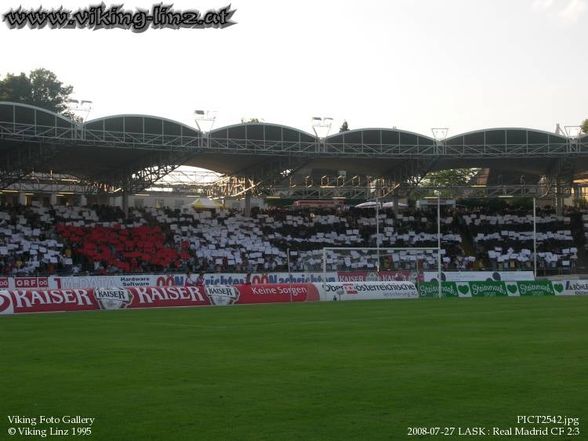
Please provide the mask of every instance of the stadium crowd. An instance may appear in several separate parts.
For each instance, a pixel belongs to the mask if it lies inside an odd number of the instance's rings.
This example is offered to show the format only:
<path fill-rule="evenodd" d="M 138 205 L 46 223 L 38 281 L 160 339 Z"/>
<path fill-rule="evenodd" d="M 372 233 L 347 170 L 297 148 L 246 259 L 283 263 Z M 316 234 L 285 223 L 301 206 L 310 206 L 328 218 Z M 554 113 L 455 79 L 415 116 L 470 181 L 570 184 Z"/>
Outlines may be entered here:
<path fill-rule="evenodd" d="M 492 213 L 485 209 L 480 209 L 462 216 L 463 221 L 473 236 L 474 245 L 480 259 L 484 259 L 488 266 L 495 270 L 532 269 L 533 261 L 533 216 L 524 210 L 516 210 L 512 209 L 501 213 Z M 567 213 L 559 218 L 552 209 L 539 210 L 536 222 L 536 231 L 538 266 L 542 269 L 555 269 L 560 268 L 572 270 L 576 263 L 578 251 L 572 232 L 572 217 Z"/>
<path fill-rule="evenodd" d="M 366 248 L 380 246 L 380 268 L 387 270 L 435 270 L 437 263 L 437 232 L 436 214 L 426 209 L 405 209 L 396 215 L 392 210 L 381 210 L 378 222 L 373 209 L 281 209 L 255 210 L 248 217 L 239 212 L 229 210 L 159 209 L 153 208 L 131 209 L 127 219 L 119 208 L 107 206 L 76 207 L 28 205 L 0 207 L 0 272 L 5 275 L 106 274 L 191 271 L 210 272 L 322 271 L 324 247 Z M 444 270 L 503 270 L 532 269 L 533 231 L 532 216 L 526 210 L 510 209 L 492 212 L 486 208 L 444 208 L 442 215 L 441 257 Z M 559 217 L 550 209 L 538 210 L 537 224 L 538 264 L 541 270 L 573 272 L 580 249 L 584 246 L 584 231 L 580 213 L 572 210 Z M 355 250 L 329 251 L 326 255 L 327 270 L 345 270 L 372 269 L 378 265 L 374 251 Z M 407 250 L 385 250 L 391 248 L 431 248 L 418 252 Z"/>

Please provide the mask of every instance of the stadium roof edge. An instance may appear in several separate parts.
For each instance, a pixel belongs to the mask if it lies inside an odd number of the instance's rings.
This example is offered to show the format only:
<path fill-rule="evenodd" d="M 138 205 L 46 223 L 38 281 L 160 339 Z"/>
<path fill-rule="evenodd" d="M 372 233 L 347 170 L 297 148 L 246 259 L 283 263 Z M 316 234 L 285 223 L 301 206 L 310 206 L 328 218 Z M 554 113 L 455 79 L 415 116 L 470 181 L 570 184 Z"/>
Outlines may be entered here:
<path fill-rule="evenodd" d="M 46 113 L 67 122 L 72 125 L 81 127 L 104 120 L 127 117 L 136 117 L 149 118 L 164 121 L 181 126 L 196 132 L 199 132 L 198 128 L 179 121 L 164 117 L 155 115 L 143 114 L 123 114 L 109 115 L 88 120 L 81 124 L 61 114 L 43 108 L 38 106 L 10 101 L 0 101 L 0 105 L 11 105 L 19 107 L 27 108 Z M 477 129 L 457 134 L 446 138 L 445 141 L 456 139 L 460 137 L 478 133 L 482 133 L 491 131 L 514 130 L 540 133 L 560 138 L 567 141 L 571 138 L 564 135 L 559 135 L 553 132 L 525 127 L 493 127 L 491 128 Z M 256 125 L 278 127 L 295 131 L 310 137 L 317 138 L 314 134 L 294 127 L 282 124 L 266 122 L 247 122 L 233 124 L 216 128 L 210 131 L 211 134 L 236 127 L 252 126 Z M 379 131 L 394 132 L 408 134 L 435 141 L 433 137 L 416 132 L 394 128 L 376 127 L 369 127 L 355 129 L 344 132 L 334 133 L 324 138 L 328 140 L 341 135 L 346 134 L 378 130 Z M 579 139 L 583 142 L 588 141 L 588 134 L 583 134 Z"/>
<path fill-rule="evenodd" d="M 463 136 L 491 131 L 514 130 L 522 131 L 526 131 L 545 134 L 561 138 L 566 140 L 570 139 L 568 137 L 556 134 L 556 133 L 543 130 L 523 127 L 494 127 L 492 128 L 478 129 L 454 135 L 445 139 L 447 140 L 456 139 Z"/>
<path fill-rule="evenodd" d="M 146 114 L 116 114 L 92 119 L 84 122 L 83 127 L 89 124 L 112 119 L 128 117 L 149 118 L 168 122 L 182 126 L 196 132 L 200 132 L 197 127 L 193 127 L 179 121 L 170 119 L 169 118 Z"/>
<path fill-rule="evenodd" d="M 219 127 L 210 131 L 211 134 L 232 128 L 236 127 L 253 126 L 257 125 L 277 127 L 283 128 L 299 132 L 306 135 L 315 138 L 317 137 L 313 134 L 305 131 L 294 127 L 282 124 L 277 123 L 263 122 L 248 122 L 244 123 L 238 123 L 225 126 Z"/>
<path fill-rule="evenodd" d="M 373 127 L 366 128 L 361 128 L 335 133 L 326 137 L 328 139 L 346 134 L 361 132 L 370 131 L 376 131 L 380 130 L 381 131 L 402 133 L 407 134 L 413 135 L 431 140 L 432 141 L 436 140 L 432 137 L 419 133 L 411 131 L 395 128 Z"/>
<path fill-rule="evenodd" d="M 40 107 L 28 104 L 9 101 L 0 101 L 0 105 L 12 105 L 20 107 L 28 108 L 46 113 L 52 115 L 61 119 L 68 122 L 73 125 L 78 125 L 78 123 L 63 115 Z"/>

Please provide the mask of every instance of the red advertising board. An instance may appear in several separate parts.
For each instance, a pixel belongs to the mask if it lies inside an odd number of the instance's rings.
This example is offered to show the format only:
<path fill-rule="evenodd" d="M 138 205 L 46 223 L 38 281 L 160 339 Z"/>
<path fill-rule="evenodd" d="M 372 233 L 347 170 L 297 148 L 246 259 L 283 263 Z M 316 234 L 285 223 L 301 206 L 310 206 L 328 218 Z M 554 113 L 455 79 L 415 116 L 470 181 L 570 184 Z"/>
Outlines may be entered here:
<path fill-rule="evenodd" d="M 279 303 L 294 302 L 319 301 L 319 294 L 315 286 L 311 284 L 257 284 L 255 285 L 235 285 L 239 293 L 239 298 L 236 303 L 248 304 L 255 303 Z"/>
<path fill-rule="evenodd" d="M 181 286 L 162 286 L 115 288 L 77 289 L 54 290 L 28 289 L 0 290 L 0 314 L 10 314 L 67 311 L 98 310 L 111 310 L 131 308 L 172 307 L 183 307 L 259 303 L 319 301 L 319 293 L 316 287 L 311 284 L 268 284 L 264 285 L 245 285 Z"/>
<path fill-rule="evenodd" d="M 40 312 L 73 311 L 94 310 L 98 308 L 92 289 L 49 290 L 34 289 L 32 290 L 6 290 L 0 291 L 0 314 L 10 314 Z"/>
<path fill-rule="evenodd" d="M 99 288 L 91 290 L 98 309 L 111 310 L 131 308 L 170 307 L 184 307 L 209 305 L 210 303 L 204 293 L 202 287 L 131 287 L 127 288 Z"/>

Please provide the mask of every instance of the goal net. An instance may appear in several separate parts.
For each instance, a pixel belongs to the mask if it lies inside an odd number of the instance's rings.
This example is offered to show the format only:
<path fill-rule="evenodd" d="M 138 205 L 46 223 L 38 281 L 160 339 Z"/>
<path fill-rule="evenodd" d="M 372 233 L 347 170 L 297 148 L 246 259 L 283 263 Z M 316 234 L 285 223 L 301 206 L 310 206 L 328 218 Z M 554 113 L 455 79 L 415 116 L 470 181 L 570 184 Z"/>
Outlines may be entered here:
<path fill-rule="evenodd" d="M 419 283 L 424 281 L 424 275 L 425 271 L 441 273 L 441 261 L 438 247 L 410 247 L 406 248 L 394 247 L 390 248 L 380 247 L 353 247 L 343 248 L 327 247 L 322 249 L 322 271 L 325 275 L 330 272 L 336 272 L 340 281 L 355 280 L 377 281 L 382 280 L 404 280 Z"/>

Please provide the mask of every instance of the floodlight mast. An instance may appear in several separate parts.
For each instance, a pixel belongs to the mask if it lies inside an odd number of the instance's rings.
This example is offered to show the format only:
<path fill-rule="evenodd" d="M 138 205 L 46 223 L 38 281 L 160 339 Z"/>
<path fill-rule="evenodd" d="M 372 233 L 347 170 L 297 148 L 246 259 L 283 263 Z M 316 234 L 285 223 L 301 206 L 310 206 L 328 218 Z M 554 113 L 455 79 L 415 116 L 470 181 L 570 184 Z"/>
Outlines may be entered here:
<path fill-rule="evenodd" d="M 581 137 L 582 133 L 582 127 L 578 125 L 566 125 L 565 127 L 564 125 L 564 130 L 567 137 L 571 139 L 578 139 Z"/>
<path fill-rule="evenodd" d="M 213 127 L 216 119 L 216 111 L 204 110 L 194 110 L 194 120 L 199 132 L 202 134 L 199 141 L 201 148 L 204 143 L 209 144 L 209 140 L 208 138 Z"/>
<path fill-rule="evenodd" d="M 73 99 L 68 99 L 66 104 L 69 110 L 81 118 L 82 122 L 86 121 L 92 109 L 93 101 L 84 99 L 85 100 Z"/>
<path fill-rule="evenodd" d="M 433 137 L 438 144 L 444 142 L 447 137 L 448 132 L 450 128 L 431 128 L 432 133 Z"/>
<path fill-rule="evenodd" d="M 320 117 L 316 116 L 311 118 L 312 126 L 313 130 L 318 141 L 316 150 L 320 152 L 320 147 L 323 142 L 324 144 L 324 139 L 328 136 L 332 126 L 333 121 L 333 117 Z"/>
<path fill-rule="evenodd" d="M 202 133 L 209 133 L 212 129 L 214 125 L 216 118 L 216 111 L 204 110 L 194 110 L 194 119 L 199 131 Z"/>

